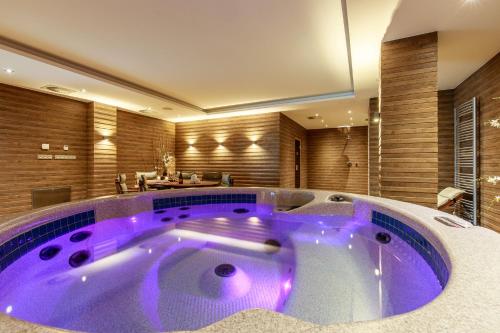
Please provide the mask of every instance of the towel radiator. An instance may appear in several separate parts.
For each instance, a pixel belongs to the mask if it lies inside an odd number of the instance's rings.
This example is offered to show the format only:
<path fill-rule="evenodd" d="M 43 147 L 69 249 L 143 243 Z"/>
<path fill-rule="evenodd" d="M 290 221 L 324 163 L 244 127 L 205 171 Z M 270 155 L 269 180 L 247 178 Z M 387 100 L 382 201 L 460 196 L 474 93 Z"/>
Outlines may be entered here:
<path fill-rule="evenodd" d="M 462 207 L 458 210 L 458 214 L 463 218 L 475 225 L 478 225 L 478 170 L 478 143 L 477 102 L 475 97 L 470 100 L 462 104 L 454 109 L 454 144 L 455 148 L 454 169 L 454 187 L 465 191 L 464 196 L 461 202 Z"/>

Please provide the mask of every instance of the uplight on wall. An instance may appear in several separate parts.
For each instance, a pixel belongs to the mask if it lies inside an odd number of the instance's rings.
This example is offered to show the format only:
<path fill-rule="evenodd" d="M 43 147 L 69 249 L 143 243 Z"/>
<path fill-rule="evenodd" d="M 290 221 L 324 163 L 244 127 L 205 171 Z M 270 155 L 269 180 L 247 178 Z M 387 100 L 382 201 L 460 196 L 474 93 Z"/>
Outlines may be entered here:
<path fill-rule="evenodd" d="M 252 132 L 247 133 L 246 137 L 247 137 L 250 142 L 249 148 L 250 148 L 254 149 L 259 148 L 259 141 L 261 138 L 261 133 L 256 133 L 252 131 Z"/>
<path fill-rule="evenodd" d="M 262 149 L 259 145 L 257 140 L 251 140 L 251 142 L 249 146 L 248 145 L 248 150 L 250 151 L 254 151 L 254 152 L 258 150 L 261 150 Z"/>
<path fill-rule="evenodd" d="M 191 137 L 186 140 L 186 142 L 188 146 L 187 150 L 191 151 L 196 150 L 195 146 L 194 146 L 197 140 L 197 138 L 195 138 Z"/>
<path fill-rule="evenodd" d="M 214 139 L 218 144 L 216 148 L 216 150 L 224 150 L 226 149 L 225 144 L 226 138 L 228 137 L 224 134 L 226 133 L 220 134 L 220 133 L 216 135 L 215 134 Z"/>

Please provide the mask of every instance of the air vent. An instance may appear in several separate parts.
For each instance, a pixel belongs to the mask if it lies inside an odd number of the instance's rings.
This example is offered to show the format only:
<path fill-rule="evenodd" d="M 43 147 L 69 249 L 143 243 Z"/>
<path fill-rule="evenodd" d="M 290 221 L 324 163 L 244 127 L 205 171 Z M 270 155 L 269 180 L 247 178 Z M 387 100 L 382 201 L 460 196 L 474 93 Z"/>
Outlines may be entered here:
<path fill-rule="evenodd" d="M 78 91 L 73 89 L 54 85 L 44 85 L 46 86 L 42 86 L 41 89 L 47 90 L 55 93 L 62 94 L 73 94 L 77 92 Z"/>
<path fill-rule="evenodd" d="M 138 111 L 138 112 L 143 113 L 149 113 L 153 110 L 152 109 L 151 107 L 147 107 L 147 108 L 139 110 Z"/>

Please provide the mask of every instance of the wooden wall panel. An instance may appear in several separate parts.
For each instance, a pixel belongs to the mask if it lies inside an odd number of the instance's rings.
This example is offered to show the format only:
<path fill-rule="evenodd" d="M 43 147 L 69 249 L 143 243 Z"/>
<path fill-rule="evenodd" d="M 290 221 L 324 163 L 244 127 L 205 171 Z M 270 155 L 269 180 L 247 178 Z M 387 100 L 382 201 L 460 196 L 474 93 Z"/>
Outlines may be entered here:
<path fill-rule="evenodd" d="M 31 209 L 31 189 L 38 188 L 64 186 L 72 186 L 71 196 L 72 200 L 78 200 L 86 198 L 87 194 L 87 103 L 76 101 L 6 85 L 0 83 L 0 169 L 4 180 L 3 185 L 0 189 L 0 215 L 21 212 Z M 76 155 L 77 160 L 37 160 L 37 154 L 69 154 Z M 50 143 L 50 151 L 41 150 L 41 143 Z M 63 145 L 69 145 L 69 151 L 63 151 Z"/>
<path fill-rule="evenodd" d="M 381 183 L 381 195 L 384 197 L 435 207 L 438 184 L 438 109 L 437 86 L 437 32 L 383 43 L 381 57 Z"/>
<path fill-rule="evenodd" d="M 347 141 L 344 135 L 340 129 L 333 129 L 307 130 L 308 172 L 308 187 L 314 189 L 323 189 L 364 194 L 368 194 L 368 128 L 364 126 L 362 127 L 352 127 L 350 134 L 351 139 Z M 350 161 L 354 164 L 349 168 L 347 164 Z"/>
<path fill-rule="evenodd" d="M 280 148 L 279 113 L 269 113 L 257 115 L 177 123 L 175 136 L 176 166 L 177 170 L 213 171 L 229 172 L 234 176 L 236 186 L 279 186 L 280 182 L 279 172 L 280 168 Z M 254 146 L 251 141 L 257 141 Z"/>
<path fill-rule="evenodd" d="M 307 166 L 307 130 L 284 114 L 280 114 L 280 187 L 295 188 L 295 140 L 297 139 L 301 141 L 300 182 L 300 188 L 307 188 L 307 177 L 308 173 Z"/>
<path fill-rule="evenodd" d="M 135 171 L 151 171 L 155 170 L 155 152 L 157 151 L 159 140 L 163 139 L 169 152 L 175 153 L 175 124 L 170 122 L 119 110 L 117 113 L 117 151 L 118 173 L 125 173 L 127 176 L 127 185 L 132 188 L 136 184 L 135 175 Z"/>
<path fill-rule="evenodd" d="M 454 108 L 453 106 L 454 90 L 443 90 L 438 92 L 438 161 L 438 192 L 448 187 L 454 186 Z"/>
<path fill-rule="evenodd" d="M 380 131 L 379 130 L 380 123 L 379 110 L 379 98 L 371 98 L 369 101 L 369 195 L 376 196 L 380 196 L 380 181 L 379 176 L 380 172 L 379 165 L 380 167 L 379 135 Z"/>
<path fill-rule="evenodd" d="M 89 134 L 88 185 L 88 196 L 92 198 L 116 193 L 114 181 L 117 174 L 117 111 L 115 107 L 105 105 L 96 103 L 89 103 L 88 128 Z"/>
<path fill-rule="evenodd" d="M 455 106 L 459 105 L 473 97 L 477 97 L 479 102 L 480 146 L 480 171 L 481 177 L 490 176 L 500 176 L 500 129 L 492 127 L 486 123 L 492 119 L 496 119 L 500 118 L 500 79 L 500 52 L 476 72 L 462 83 L 455 90 L 455 95 L 454 102 Z M 480 220 L 482 225 L 500 232 L 500 203 L 493 203 L 494 195 L 500 195 L 500 184 L 494 185 L 483 181 L 481 184 L 480 205 Z"/>

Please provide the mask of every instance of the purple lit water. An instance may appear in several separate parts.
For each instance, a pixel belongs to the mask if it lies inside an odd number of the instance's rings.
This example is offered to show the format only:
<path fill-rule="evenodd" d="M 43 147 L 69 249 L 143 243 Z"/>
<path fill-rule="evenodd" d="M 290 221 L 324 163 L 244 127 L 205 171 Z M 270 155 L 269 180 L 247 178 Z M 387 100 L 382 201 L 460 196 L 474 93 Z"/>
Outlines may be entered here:
<path fill-rule="evenodd" d="M 289 217 L 283 213 L 272 214 L 272 207 L 249 204 L 227 204 L 207 207 L 198 206 L 187 209 L 171 208 L 160 214 L 145 212 L 131 217 L 107 220 L 82 229 L 92 231 L 92 236 L 79 244 L 70 242 L 70 233 L 41 246 L 18 260 L 0 274 L 0 308 L 11 316 L 45 325 L 90 332 L 140 332 L 190 330 L 203 327 L 244 309 L 261 308 L 276 311 L 308 321 L 320 324 L 376 319 L 413 310 L 430 301 L 442 291 L 433 271 L 414 250 L 393 234 L 391 243 L 383 245 L 375 241 L 375 234 L 382 229 L 366 221 L 358 221 L 345 217 L 320 218 L 311 216 Z M 84 249 L 92 252 L 92 259 L 82 267 L 72 268 L 67 259 L 75 252 Z M 61 246 L 62 250 L 53 260 L 41 261 L 38 255 L 40 249 L 52 244 Z M 233 264 L 237 270 L 231 277 L 220 277 L 213 272 L 219 264 Z M 281 247 L 272 246 L 264 243 L 271 239 L 279 242 Z M 237 214 L 232 211 L 236 208 L 247 208 L 247 213 Z M 169 216 L 171 221 L 161 221 Z"/>

